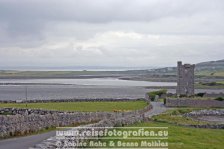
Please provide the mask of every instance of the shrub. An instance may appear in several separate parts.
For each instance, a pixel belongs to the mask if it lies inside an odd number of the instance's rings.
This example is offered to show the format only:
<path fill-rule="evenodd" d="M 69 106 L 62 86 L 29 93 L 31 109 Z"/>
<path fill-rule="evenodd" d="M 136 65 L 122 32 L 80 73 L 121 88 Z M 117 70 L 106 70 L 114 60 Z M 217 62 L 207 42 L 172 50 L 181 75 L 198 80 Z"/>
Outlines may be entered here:
<path fill-rule="evenodd" d="M 219 97 L 214 100 L 223 101 L 224 101 L 224 97 Z"/>
<path fill-rule="evenodd" d="M 223 86 L 223 84 L 218 82 L 209 82 L 207 83 L 201 83 L 202 85 L 211 86 Z"/>
<path fill-rule="evenodd" d="M 177 110 L 175 110 L 171 112 L 171 115 L 179 115 L 181 113 Z"/>
<path fill-rule="evenodd" d="M 153 101 L 155 100 L 155 96 L 158 95 L 160 98 L 161 96 L 162 95 L 167 93 L 167 90 L 163 89 L 163 90 L 154 91 L 150 92 L 147 93 L 150 99 Z"/>
<path fill-rule="evenodd" d="M 202 85 L 210 86 L 214 86 L 218 84 L 215 82 L 209 82 L 203 83 L 201 82 Z"/>
<path fill-rule="evenodd" d="M 180 98 L 187 97 L 189 96 L 186 95 L 179 95 Z"/>
<path fill-rule="evenodd" d="M 196 96 L 202 97 L 207 93 L 197 93 Z"/>

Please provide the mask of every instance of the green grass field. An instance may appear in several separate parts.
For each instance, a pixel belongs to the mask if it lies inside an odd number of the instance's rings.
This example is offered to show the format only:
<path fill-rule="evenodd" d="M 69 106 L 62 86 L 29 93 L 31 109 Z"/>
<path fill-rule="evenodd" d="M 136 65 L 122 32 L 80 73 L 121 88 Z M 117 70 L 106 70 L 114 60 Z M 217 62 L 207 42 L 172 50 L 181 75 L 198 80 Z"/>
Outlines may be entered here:
<path fill-rule="evenodd" d="M 219 81 L 219 82 L 203 83 L 197 83 L 195 84 L 195 88 L 206 89 L 223 89 L 224 87 L 224 82 L 223 81 Z"/>
<path fill-rule="evenodd" d="M 45 103 L 29 103 L 28 102 L 27 107 L 25 103 L 0 103 L 0 107 L 9 107 L 20 108 L 43 109 L 51 110 L 70 111 L 81 111 L 85 112 L 89 111 L 93 112 L 98 111 L 109 111 L 107 112 L 116 111 L 128 111 L 140 109 L 142 109 L 148 104 L 144 101 L 129 101 L 125 102 L 121 101 L 122 102 L 63 102 Z"/>
<path fill-rule="evenodd" d="M 138 128 L 147 127 L 168 127 L 168 148 L 171 149 L 223 149 L 224 144 L 223 139 L 224 141 L 224 130 L 222 129 L 207 129 L 197 128 L 182 126 L 178 126 L 178 124 L 199 124 L 199 123 L 192 120 L 181 117 L 178 116 L 181 114 L 186 113 L 197 109 L 181 108 L 178 109 L 168 110 L 165 114 L 157 115 L 159 116 L 154 116 L 153 120 L 157 119 L 162 121 L 152 121 L 148 122 L 136 123 L 137 124 L 126 126 L 129 127 L 140 127 Z M 136 142 L 136 141 L 140 143 L 142 140 L 131 139 L 127 139 L 123 141 L 126 142 Z M 101 140 L 107 140 L 106 138 L 108 138 L 107 144 L 108 142 L 108 145 L 110 141 L 114 141 L 114 142 L 118 141 L 110 137 L 105 137 Z M 121 130 L 121 128 L 116 128 L 116 130 Z M 129 129 L 132 130 L 134 129 Z"/>
<path fill-rule="evenodd" d="M 0 70 L 0 77 L 7 78 L 15 77 L 22 78 L 27 78 L 31 77 L 38 78 L 45 78 L 43 77 L 52 78 L 57 77 L 64 78 L 62 77 L 68 78 L 72 78 L 76 76 L 85 75 L 93 75 L 100 76 L 105 75 L 122 74 L 128 74 L 131 72 L 127 71 L 90 71 L 86 70 L 80 71 L 22 71 L 4 70 Z"/>
<path fill-rule="evenodd" d="M 0 76 L 3 77 L 24 77 L 22 76 L 27 77 L 43 77 L 56 76 L 77 75 L 81 75 L 85 74 L 86 75 L 90 75 L 99 74 L 99 72 L 93 71 L 0 71 Z"/>
<path fill-rule="evenodd" d="M 174 109 L 166 111 L 166 112 L 159 115 L 153 116 L 153 120 L 159 122 L 164 122 L 172 124 L 187 125 L 201 125 L 208 124 L 207 122 L 197 121 L 194 120 L 190 118 L 184 117 L 183 114 L 186 113 L 197 110 L 201 110 L 200 109 L 190 108 L 177 108 L 179 109 Z"/>
<path fill-rule="evenodd" d="M 220 81 L 217 83 L 220 83 L 224 85 L 224 81 Z"/>
<path fill-rule="evenodd" d="M 174 124 L 171 124 L 159 122 L 142 122 L 144 123 L 139 123 L 132 125 L 128 125 L 131 127 L 140 127 L 138 128 L 147 127 L 168 127 L 168 139 L 165 140 L 161 140 L 161 141 L 165 141 L 167 140 L 169 149 L 223 149 L 224 144 L 223 139 L 224 141 L 224 130 L 222 129 L 211 129 L 193 128 L 181 126 L 178 126 Z M 114 139 L 112 138 L 115 136 L 111 137 L 107 136 L 100 140 L 102 141 L 106 140 L 107 144 L 108 147 L 110 142 L 111 141 L 115 142 L 120 140 Z M 141 144 L 140 142 L 144 140 L 141 139 L 137 140 L 138 139 L 129 138 L 131 139 L 126 139 L 121 141 L 126 142 L 137 142 Z M 152 129 L 156 132 L 159 130 L 165 130 L 156 128 L 158 129 Z M 125 129 L 117 128 L 116 127 L 116 131 L 120 130 L 124 130 Z M 128 129 L 126 128 L 125 130 L 138 130 L 137 128 L 133 129 Z M 149 142 L 152 141 L 150 138 Z"/>
<path fill-rule="evenodd" d="M 146 123 L 141 123 L 133 125 L 131 126 L 136 127 L 168 127 L 169 134 L 168 141 L 169 145 L 169 149 L 223 149 L 224 144 L 223 139 L 224 141 L 224 130 L 210 129 L 191 128 L 179 126 L 173 125 L 175 124 L 171 124 L 156 122 L 150 122 Z"/>
<path fill-rule="evenodd" d="M 218 76 L 223 77 L 224 75 L 224 71 L 223 70 L 220 70 L 216 71 L 202 71 L 196 72 L 196 75 L 201 76 L 216 76 L 214 77 Z"/>

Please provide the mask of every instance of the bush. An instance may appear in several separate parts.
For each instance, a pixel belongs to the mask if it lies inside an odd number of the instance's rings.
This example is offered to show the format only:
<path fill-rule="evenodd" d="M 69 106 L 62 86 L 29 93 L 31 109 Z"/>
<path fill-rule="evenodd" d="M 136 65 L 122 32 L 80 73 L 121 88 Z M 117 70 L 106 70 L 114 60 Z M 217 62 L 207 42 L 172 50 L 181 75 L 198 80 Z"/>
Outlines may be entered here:
<path fill-rule="evenodd" d="M 211 86 L 223 86 L 223 84 L 218 82 L 209 82 L 207 83 L 201 83 L 202 85 Z"/>
<path fill-rule="evenodd" d="M 206 85 L 213 86 L 217 85 L 217 83 L 215 82 L 211 82 Z"/>
<path fill-rule="evenodd" d="M 177 110 L 175 110 L 171 112 L 171 115 L 179 115 L 181 113 Z"/>
<path fill-rule="evenodd" d="M 154 91 L 150 92 L 147 93 L 150 99 L 153 101 L 155 100 L 155 96 L 158 95 L 160 98 L 161 96 L 162 95 L 167 93 L 167 90 L 163 89 L 163 90 Z"/>
<path fill-rule="evenodd" d="M 201 97 L 202 97 L 207 93 L 197 93 L 196 96 Z"/>
<path fill-rule="evenodd" d="M 179 95 L 180 98 L 189 97 L 186 95 Z"/>
<path fill-rule="evenodd" d="M 224 97 L 219 97 L 214 100 L 223 101 L 224 101 Z"/>

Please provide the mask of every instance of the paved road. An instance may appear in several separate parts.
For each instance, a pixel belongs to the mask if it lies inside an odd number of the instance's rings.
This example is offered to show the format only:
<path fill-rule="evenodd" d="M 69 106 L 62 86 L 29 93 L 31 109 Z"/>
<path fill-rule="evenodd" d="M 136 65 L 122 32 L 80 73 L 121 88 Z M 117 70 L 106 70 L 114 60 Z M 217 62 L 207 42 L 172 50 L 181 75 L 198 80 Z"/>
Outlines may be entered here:
<path fill-rule="evenodd" d="M 51 132 L 35 135 L 23 137 L 8 139 L 0 141 L 0 149 L 26 149 L 40 143 L 45 140 L 51 137 L 55 136 L 55 131 L 51 131 Z M 168 109 L 162 104 L 164 103 L 158 102 L 151 102 L 153 109 L 145 114 L 147 115 L 145 116 L 151 117 L 155 115 L 157 115 L 161 113 L 166 111 Z"/>
<path fill-rule="evenodd" d="M 154 108 L 150 111 L 146 113 L 145 112 L 145 116 L 148 116 L 149 118 L 155 115 L 161 114 L 162 113 L 166 111 L 167 109 L 168 111 L 168 108 L 164 106 L 165 105 L 161 102 L 151 102 L 151 103 L 153 107 Z"/>
<path fill-rule="evenodd" d="M 40 143 L 44 140 L 48 139 L 50 137 L 55 136 L 55 131 L 51 131 L 51 132 L 35 135 L 28 136 L 24 137 L 13 138 L 11 139 L 1 140 L 0 143 L 0 149 L 28 149 L 30 147 Z"/>

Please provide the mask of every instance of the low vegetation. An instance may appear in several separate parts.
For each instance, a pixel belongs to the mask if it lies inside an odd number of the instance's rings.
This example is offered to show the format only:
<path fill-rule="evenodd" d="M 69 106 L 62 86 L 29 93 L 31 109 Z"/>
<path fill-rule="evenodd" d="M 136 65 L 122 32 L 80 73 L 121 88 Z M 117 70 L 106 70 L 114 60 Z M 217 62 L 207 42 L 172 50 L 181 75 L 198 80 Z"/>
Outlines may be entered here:
<path fill-rule="evenodd" d="M 168 139 L 166 140 L 160 140 L 163 141 L 167 141 L 168 143 L 168 148 L 171 149 L 223 149 L 224 143 L 223 144 L 224 134 L 224 130 L 205 129 L 199 128 L 192 128 L 181 126 L 177 126 L 173 124 L 157 122 L 142 122 L 144 123 L 139 123 L 132 125 L 127 126 L 130 127 L 137 127 L 141 128 L 146 127 L 168 127 Z M 107 144 L 108 145 L 111 141 L 115 142 L 119 141 L 108 136 L 103 138 L 102 141 L 106 140 Z M 139 143 L 143 140 L 139 140 L 135 139 L 135 140 L 126 138 L 128 139 L 122 140 L 124 142 L 137 142 Z M 115 129 L 119 131 L 119 128 Z M 153 140 L 149 140 L 149 142 L 151 141 Z"/>
<path fill-rule="evenodd" d="M 152 101 L 154 101 L 156 96 L 159 95 L 157 96 L 162 97 L 160 96 L 167 93 L 167 90 L 163 89 L 163 90 L 154 91 L 150 92 L 147 93 L 149 97 Z"/>
<path fill-rule="evenodd" d="M 148 122 L 144 123 L 139 123 L 131 126 L 136 127 L 168 127 L 169 135 L 168 139 L 169 149 L 223 149 L 224 143 L 223 144 L 224 136 L 224 130 L 205 129 L 195 128 L 190 128 L 181 126 L 177 126 L 173 124 L 164 123 L 158 122 Z"/>
<path fill-rule="evenodd" d="M 197 76 L 201 76 L 214 77 L 223 77 L 224 75 L 224 70 L 211 71 L 210 69 L 210 71 L 206 70 L 202 71 L 197 71 L 196 74 Z"/>
<path fill-rule="evenodd" d="M 199 84 L 207 86 L 224 86 L 224 84 L 221 82 L 208 82 L 204 83 L 200 82 Z"/>
<path fill-rule="evenodd" d="M 21 108 L 40 109 L 52 110 L 67 111 L 81 111 L 85 112 L 92 111 L 90 112 L 101 111 L 115 112 L 117 111 L 121 112 L 122 111 L 128 111 L 142 109 L 146 106 L 147 106 L 147 103 L 144 101 L 127 101 L 127 102 L 120 101 L 118 102 L 60 102 L 40 103 L 30 103 L 24 104 L 26 103 L 0 103 L 0 107 L 17 108 Z"/>
<path fill-rule="evenodd" d="M 224 143 L 223 144 L 224 134 L 224 130 L 213 129 L 195 128 L 188 127 L 184 126 L 180 126 L 177 124 L 184 124 L 182 125 L 191 124 L 204 124 L 204 122 L 199 122 L 180 116 L 182 114 L 190 112 L 194 110 L 199 110 L 201 109 L 185 108 L 178 108 L 180 109 L 176 109 L 170 110 L 163 114 L 156 116 L 152 117 L 154 121 L 147 122 L 137 123 L 133 125 L 129 125 L 128 127 L 137 127 L 141 128 L 146 127 L 168 127 L 168 148 L 171 149 L 223 149 Z M 139 142 L 139 144 L 142 140 L 125 139 L 124 142 Z M 116 142 L 118 140 L 113 140 L 113 138 L 111 138 L 108 142 L 112 140 L 112 141 Z M 105 141 L 105 138 L 101 139 Z"/>
<path fill-rule="evenodd" d="M 219 97 L 214 100 L 223 101 L 224 101 L 224 97 Z"/>
<path fill-rule="evenodd" d="M 188 113 L 195 110 L 199 110 L 201 109 L 187 108 L 178 108 L 180 109 L 169 110 L 166 112 L 162 114 L 154 116 L 153 117 L 152 119 L 155 121 L 160 122 L 164 122 L 172 124 L 181 125 L 200 125 L 207 124 L 206 122 L 198 121 L 196 121 L 190 118 L 184 117 L 183 114 Z"/>

